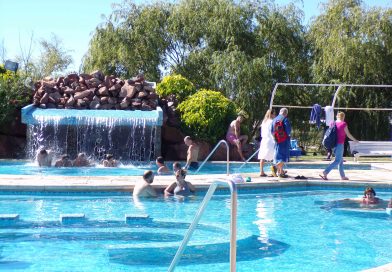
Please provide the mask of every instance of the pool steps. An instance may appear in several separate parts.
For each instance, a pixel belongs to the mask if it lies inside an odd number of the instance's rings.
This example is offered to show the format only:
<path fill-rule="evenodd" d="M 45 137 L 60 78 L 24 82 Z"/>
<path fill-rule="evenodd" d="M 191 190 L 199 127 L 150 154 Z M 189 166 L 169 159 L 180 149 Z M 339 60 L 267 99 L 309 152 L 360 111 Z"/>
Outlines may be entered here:
<path fill-rule="evenodd" d="M 5 226 L 12 225 L 16 224 L 19 220 L 19 214 L 0 214 L 0 225 L 2 226 L 7 225 Z"/>
<path fill-rule="evenodd" d="M 87 223 L 88 219 L 83 213 L 77 213 L 73 214 L 61 214 L 60 217 L 60 223 L 66 225 L 70 224 L 74 224 Z M 0 214 L 0 226 L 11 226 L 16 225 L 20 222 L 21 224 L 22 220 L 21 221 L 20 218 L 19 214 Z M 132 224 L 140 222 L 146 223 L 147 222 L 152 222 L 152 218 L 151 218 L 147 215 L 133 215 L 125 214 L 124 221 L 121 222 L 128 224 Z M 111 222 L 116 222 L 114 221 L 108 220 Z M 104 222 L 106 221 L 101 221 Z"/>

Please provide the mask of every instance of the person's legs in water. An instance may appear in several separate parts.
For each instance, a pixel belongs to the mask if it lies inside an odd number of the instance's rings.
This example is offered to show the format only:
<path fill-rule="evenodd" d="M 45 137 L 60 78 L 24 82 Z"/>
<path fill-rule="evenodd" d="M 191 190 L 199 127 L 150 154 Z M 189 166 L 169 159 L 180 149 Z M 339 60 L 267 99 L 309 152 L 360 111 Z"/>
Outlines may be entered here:
<path fill-rule="evenodd" d="M 327 176 L 332 169 L 338 166 L 343 162 L 343 149 L 344 145 L 342 144 L 337 144 L 334 151 L 335 154 L 335 158 L 333 162 L 327 166 L 327 168 L 322 172 L 323 176 L 322 177 L 327 180 Z M 343 171 L 343 176 L 344 174 L 344 169 Z M 339 170 L 340 172 L 340 167 Z"/>

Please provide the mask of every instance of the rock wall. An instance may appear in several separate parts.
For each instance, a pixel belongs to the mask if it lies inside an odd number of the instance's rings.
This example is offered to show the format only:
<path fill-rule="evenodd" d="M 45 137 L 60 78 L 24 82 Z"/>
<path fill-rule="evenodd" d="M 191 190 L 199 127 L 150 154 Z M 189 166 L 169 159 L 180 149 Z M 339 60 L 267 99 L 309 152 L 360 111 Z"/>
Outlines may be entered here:
<path fill-rule="evenodd" d="M 33 99 L 33 104 L 41 108 L 76 109 L 103 109 L 107 110 L 111 109 L 122 110 L 155 110 L 157 106 L 157 95 L 153 86 L 145 81 L 142 75 L 130 80 L 124 80 L 111 76 L 105 76 L 101 71 L 96 71 L 90 74 L 71 74 L 65 77 L 60 77 L 56 79 L 50 78 L 46 78 L 40 81 L 35 84 L 35 93 Z"/>

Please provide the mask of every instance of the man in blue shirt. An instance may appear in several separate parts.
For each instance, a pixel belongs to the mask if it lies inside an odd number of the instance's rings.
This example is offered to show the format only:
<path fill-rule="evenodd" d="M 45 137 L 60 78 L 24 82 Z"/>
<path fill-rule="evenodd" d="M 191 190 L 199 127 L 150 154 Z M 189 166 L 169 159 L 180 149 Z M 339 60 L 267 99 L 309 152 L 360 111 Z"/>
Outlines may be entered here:
<path fill-rule="evenodd" d="M 290 144 L 291 126 L 289 121 L 287 117 L 288 113 L 287 108 L 282 108 L 280 111 L 278 116 L 274 118 L 272 124 L 271 128 L 271 132 L 275 139 L 275 148 L 274 163 L 277 169 L 277 175 L 282 178 L 286 178 L 288 177 L 285 173 L 284 168 L 283 170 L 284 163 L 289 161 L 290 149 Z"/>

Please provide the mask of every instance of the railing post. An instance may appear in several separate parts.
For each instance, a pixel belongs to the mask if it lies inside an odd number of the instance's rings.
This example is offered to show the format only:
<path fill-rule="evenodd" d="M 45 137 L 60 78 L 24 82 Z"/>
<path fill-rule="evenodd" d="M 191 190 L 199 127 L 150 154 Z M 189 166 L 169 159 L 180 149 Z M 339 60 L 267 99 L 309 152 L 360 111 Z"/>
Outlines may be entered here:
<path fill-rule="evenodd" d="M 207 205 L 216 189 L 218 185 L 224 185 L 229 186 L 231 193 L 231 209 L 230 232 L 230 272 L 236 272 L 236 258 L 237 224 L 237 189 L 236 185 L 233 181 L 229 180 L 225 181 L 221 181 L 217 180 L 212 183 L 209 188 L 202 202 L 200 207 L 195 216 L 188 230 L 185 235 L 183 240 L 174 257 L 168 269 L 168 272 L 172 272 L 176 266 L 180 259 L 189 241 L 191 236 L 195 229 Z"/>
<path fill-rule="evenodd" d="M 229 175 L 229 148 L 228 143 L 224 140 L 220 140 L 222 141 L 219 141 L 212 151 L 211 151 L 207 157 L 195 172 L 196 175 L 199 171 L 204 165 L 215 151 L 220 145 L 220 144 L 224 143 L 226 147 L 227 153 L 227 175 Z"/>

